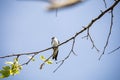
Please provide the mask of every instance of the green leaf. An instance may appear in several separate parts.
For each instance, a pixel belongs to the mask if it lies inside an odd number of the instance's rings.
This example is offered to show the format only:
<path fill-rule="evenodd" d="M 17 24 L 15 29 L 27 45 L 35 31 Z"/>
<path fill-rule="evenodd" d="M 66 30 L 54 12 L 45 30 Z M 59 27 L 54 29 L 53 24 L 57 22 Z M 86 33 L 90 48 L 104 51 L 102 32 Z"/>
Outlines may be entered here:
<path fill-rule="evenodd" d="M 40 59 L 43 61 L 47 60 L 46 59 L 44 56 L 40 56 Z M 44 63 L 50 64 L 54 63 L 50 60 L 48 60 Z"/>
<path fill-rule="evenodd" d="M 48 64 L 52 64 L 53 62 L 50 60 L 49 59 L 46 63 Z"/>
<path fill-rule="evenodd" d="M 18 60 L 14 60 L 14 63 L 11 65 L 11 69 L 10 74 L 12 75 L 19 74 L 21 69 L 22 69 L 22 65 L 21 67 L 20 64 L 19 65 Z"/>
<path fill-rule="evenodd" d="M 44 61 L 47 59 L 43 56 L 40 56 L 40 59 Z"/>
<path fill-rule="evenodd" d="M 15 57 L 14 62 L 7 62 L 4 64 L 9 64 L 9 66 L 6 66 L 2 67 L 2 70 L 0 70 L 0 78 L 5 78 L 11 76 L 9 75 L 13 75 L 13 76 L 20 73 L 20 71 L 22 68 L 22 67 L 19 63 L 17 57 L 16 59 Z"/>
<path fill-rule="evenodd" d="M 22 66 L 19 66 L 19 69 L 22 70 Z"/>
<path fill-rule="evenodd" d="M 0 78 L 5 78 L 10 76 L 10 66 L 4 66 L 2 71 L 1 69 L 0 71 L 0 75 L 1 73 Z"/>
<path fill-rule="evenodd" d="M 9 64 L 10 65 L 14 63 L 12 62 L 5 62 L 5 64 Z"/>

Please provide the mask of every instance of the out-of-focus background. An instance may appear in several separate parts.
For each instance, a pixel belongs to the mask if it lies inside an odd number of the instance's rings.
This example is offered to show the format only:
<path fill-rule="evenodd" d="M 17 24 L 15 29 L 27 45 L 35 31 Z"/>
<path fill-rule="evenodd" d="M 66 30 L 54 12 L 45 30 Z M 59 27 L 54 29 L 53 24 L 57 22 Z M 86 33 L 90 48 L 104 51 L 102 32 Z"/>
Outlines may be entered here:
<path fill-rule="evenodd" d="M 100 10 L 105 10 L 105 6 L 104 5 L 103 0 L 89 0 L 82 4 L 78 4 L 77 6 L 62 10 L 58 10 L 57 18 L 56 16 L 56 12 L 55 11 L 49 12 L 47 11 L 47 7 L 50 3 L 39 1 L 34 1 L 25 0 L 21 1 L 13 0 L 0 0 L 0 56 L 8 55 L 8 54 L 29 52 L 38 51 L 46 48 L 51 47 L 51 37 L 55 36 L 60 40 L 58 41 L 62 42 L 74 35 L 74 34 L 82 29 L 82 26 L 84 26 L 88 25 L 91 20 L 96 17 L 101 13 Z M 20 74 L 3 79 L 4 80 L 59 80 L 112 80 L 120 80 L 120 50 L 116 51 L 116 52 L 111 54 L 107 54 L 110 51 L 114 49 L 120 45 L 120 38 L 119 34 L 120 30 L 120 4 L 114 8 L 114 22 L 112 32 L 110 39 L 109 44 L 106 50 L 106 54 L 105 54 L 100 61 L 98 59 L 102 51 L 106 41 L 107 36 L 109 31 L 110 21 L 110 16 L 112 16 L 108 13 L 106 14 L 99 20 L 90 28 L 90 33 L 95 43 L 95 44 L 100 51 L 99 54 L 95 49 L 91 49 L 92 45 L 90 41 L 91 40 L 84 39 L 86 38 L 82 39 L 86 34 L 86 32 L 83 33 L 76 38 L 76 41 L 74 49 L 77 54 L 77 56 L 71 55 L 67 61 L 56 71 L 58 72 L 53 73 L 54 70 L 58 65 L 55 64 L 55 62 L 51 65 L 45 65 L 43 69 L 41 70 L 39 69 L 40 65 L 43 62 L 39 59 L 40 55 L 44 55 L 46 57 L 50 56 L 52 54 L 52 50 L 47 51 L 40 54 L 35 57 L 35 61 L 30 63 L 26 66 L 23 66 L 23 68 Z M 65 58 L 68 54 L 71 48 L 72 42 L 70 42 L 60 47 L 58 58 L 58 61 Z M 14 59 L 12 58 L 6 58 L 4 59 L 0 59 L 0 68 L 1 70 L 3 65 L 4 67 L 6 61 L 11 61 Z M 20 63 L 24 63 L 28 58 L 27 57 L 29 56 L 22 56 L 24 57 L 20 57 Z M 108 8 L 111 4 L 112 4 L 114 0 L 106 0 Z"/>

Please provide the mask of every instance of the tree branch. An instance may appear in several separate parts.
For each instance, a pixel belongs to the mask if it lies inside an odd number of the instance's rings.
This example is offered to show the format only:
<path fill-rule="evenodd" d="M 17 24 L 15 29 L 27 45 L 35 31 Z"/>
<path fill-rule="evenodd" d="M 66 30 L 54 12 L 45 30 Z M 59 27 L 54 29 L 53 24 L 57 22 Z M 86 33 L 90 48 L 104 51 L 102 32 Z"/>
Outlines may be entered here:
<path fill-rule="evenodd" d="M 108 53 L 109 54 L 113 53 L 118 50 L 120 49 L 120 46 L 116 48 Z"/>
<path fill-rule="evenodd" d="M 87 35 L 82 38 L 85 38 L 86 37 L 88 41 L 88 39 L 89 37 L 92 44 L 92 49 L 95 48 L 98 53 L 99 51 L 100 50 L 96 47 L 94 42 L 89 32 L 89 27 L 87 30 Z"/>
<path fill-rule="evenodd" d="M 0 58 L 4 58 L 17 56 L 30 55 L 34 54 L 38 54 L 45 51 L 52 49 L 54 47 L 50 47 L 39 51 L 26 53 L 14 54 L 4 56 L 0 56 Z"/>
<path fill-rule="evenodd" d="M 106 0 L 103 0 L 105 7 L 106 9 L 107 7 L 107 5 Z"/>
<path fill-rule="evenodd" d="M 111 34 L 113 25 L 113 8 L 111 11 L 111 21 L 109 33 L 108 35 L 107 40 L 102 53 L 99 58 L 100 61 L 101 58 L 104 54 L 108 45 Z"/>
<path fill-rule="evenodd" d="M 26 65 L 36 56 L 34 55 L 38 55 L 36 54 L 34 54 L 29 60 L 21 65 L 21 66 Z"/>
<path fill-rule="evenodd" d="M 111 10 L 112 11 L 115 6 L 119 3 L 119 0 L 117 0 L 112 4 L 114 5 L 112 5 L 107 9 L 99 14 L 97 17 L 92 20 L 91 21 L 88 25 L 81 30 L 75 34 L 73 34 L 75 35 L 65 41 L 58 45 L 57 47 L 61 46 L 66 43 L 72 40 L 73 40 L 72 48 L 67 57 L 64 58 L 66 59 L 62 60 L 61 64 L 57 67 L 59 68 L 59 66 L 61 66 L 64 62 L 70 55 L 71 53 L 75 54 L 74 50 L 73 49 L 75 42 L 75 38 L 83 32 L 87 30 L 97 21 L 102 17 L 108 12 Z M 40 53 L 44 52 L 53 48 L 54 47 L 50 47 L 36 52 L 23 53 L 17 54 L 13 54 L 5 56 L 0 56 L 0 58 L 14 57 L 15 55 L 17 57 L 27 55 L 33 55 L 32 58 L 31 58 L 25 63 L 21 65 L 23 65 L 27 64 L 31 61 L 34 56 Z M 113 18 L 111 18 L 111 22 L 110 31 L 107 39 L 106 46 L 105 44 L 103 52 L 101 56 L 103 55 L 105 51 L 108 44 L 109 38 L 111 33 L 111 29 L 113 24 Z M 91 41 L 93 45 L 93 47 L 95 47 L 94 43 L 91 37 L 89 36 Z M 47 60 L 52 57 L 52 55 L 47 59 Z M 113 16 L 113 13 L 111 13 L 111 16 Z M 43 65 L 46 63 L 44 62 L 42 65 Z"/>

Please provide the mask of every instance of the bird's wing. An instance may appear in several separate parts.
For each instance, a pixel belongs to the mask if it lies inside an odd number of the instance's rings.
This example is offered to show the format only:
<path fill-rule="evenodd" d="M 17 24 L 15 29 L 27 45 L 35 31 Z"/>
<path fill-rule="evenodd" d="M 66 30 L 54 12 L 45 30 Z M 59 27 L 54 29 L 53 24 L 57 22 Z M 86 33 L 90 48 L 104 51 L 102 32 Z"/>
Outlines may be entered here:
<path fill-rule="evenodd" d="M 59 46 L 60 42 L 58 39 L 58 44 Z"/>
<path fill-rule="evenodd" d="M 53 47 L 53 41 L 52 39 L 51 44 Z"/>

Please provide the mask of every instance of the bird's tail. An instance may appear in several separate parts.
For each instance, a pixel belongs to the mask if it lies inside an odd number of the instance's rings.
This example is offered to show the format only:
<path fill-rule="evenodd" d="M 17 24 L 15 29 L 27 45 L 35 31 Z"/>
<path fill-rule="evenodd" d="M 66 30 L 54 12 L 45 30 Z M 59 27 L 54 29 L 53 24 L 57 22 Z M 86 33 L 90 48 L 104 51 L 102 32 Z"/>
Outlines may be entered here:
<path fill-rule="evenodd" d="M 57 59 L 58 53 L 58 51 L 59 53 L 58 48 L 54 48 L 53 51 L 53 55 L 52 59 L 58 60 Z"/>

